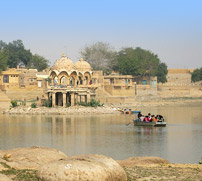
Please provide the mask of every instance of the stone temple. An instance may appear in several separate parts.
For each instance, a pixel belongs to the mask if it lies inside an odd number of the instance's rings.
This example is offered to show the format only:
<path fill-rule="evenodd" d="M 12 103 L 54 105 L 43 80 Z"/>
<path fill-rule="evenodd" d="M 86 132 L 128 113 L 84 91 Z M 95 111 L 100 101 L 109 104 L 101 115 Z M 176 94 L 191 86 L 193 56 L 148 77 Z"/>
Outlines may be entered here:
<path fill-rule="evenodd" d="M 89 102 L 91 98 L 95 96 L 95 92 L 96 86 L 92 86 L 92 72 L 91 67 L 89 63 L 80 58 L 80 60 L 75 63 L 69 58 L 63 54 L 61 58 L 56 61 L 53 66 L 50 70 L 50 74 L 51 84 L 50 88 L 47 90 L 48 98 L 52 100 L 52 106 L 60 106 L 73 105 L 77 102 Z"/>

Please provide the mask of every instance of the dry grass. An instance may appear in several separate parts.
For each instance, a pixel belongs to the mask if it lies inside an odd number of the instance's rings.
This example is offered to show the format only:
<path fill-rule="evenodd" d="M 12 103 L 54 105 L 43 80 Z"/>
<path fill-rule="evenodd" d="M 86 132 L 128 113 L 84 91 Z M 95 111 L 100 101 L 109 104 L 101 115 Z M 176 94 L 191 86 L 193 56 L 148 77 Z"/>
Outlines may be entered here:
<path fill-rule="evenodd" d="M 175 181 L 173 180 L 182 181 L 202 181 L 202 165 L 194 165 L 188 164 L 190 165 L 184 164 L 163 164 L 159 165 L 142 165 L 131 167 L 124 167 L 125 172 L 126 171 L 128 178 L 129 181 L 135 180 L 142 181 L 152 180 L 159 181 L 164 180 Z"/>

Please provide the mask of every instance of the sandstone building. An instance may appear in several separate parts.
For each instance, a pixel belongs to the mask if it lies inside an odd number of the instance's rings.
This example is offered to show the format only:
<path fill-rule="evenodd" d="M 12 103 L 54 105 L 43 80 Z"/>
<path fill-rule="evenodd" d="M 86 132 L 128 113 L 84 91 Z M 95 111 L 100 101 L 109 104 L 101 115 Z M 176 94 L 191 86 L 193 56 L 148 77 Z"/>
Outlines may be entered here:
<path fill-rule="evenodd" d="M 157 77 L 147 76 L 137 77 L 130 75 L 120 75 L 114 72 L 109 75 L 103 75 L 102 71 L 93 71 L 90 64 L 81 58 L 78 62 L 74 62 L 64 54 L 55 63 L 52 67 L 48 68 L 41 72 L 39 72 L 35 69 L 27 69 L 23 68 L 9 69 L 0 73 L 0 83 L 1 97 L 4 97 L 4 100 L 36 100 L 37 97 L 43 99 L 50 99 L 52 102 L 52 106 L 59 106 L 74 105 L 79 102 L 89 102 L 92 97 L 103 103 L 134 103 L 137 99 L 145 101 L 151 98 L 164 97 L 181 97 L 202 96 L 202 91 L 201 84 L 191 83 L 191 73 L 194 71 L 190 69 L 168 69 L 168 73 L 167 78 L 168 82 L 164 84 L 157 83 Z"/>

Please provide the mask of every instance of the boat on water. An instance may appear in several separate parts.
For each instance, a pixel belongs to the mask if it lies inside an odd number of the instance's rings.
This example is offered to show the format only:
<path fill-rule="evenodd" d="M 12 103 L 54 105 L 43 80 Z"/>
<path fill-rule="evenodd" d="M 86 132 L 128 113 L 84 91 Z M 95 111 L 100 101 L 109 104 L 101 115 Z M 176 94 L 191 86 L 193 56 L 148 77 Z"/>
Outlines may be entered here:
<path fill-rule="evenodd" d="M 134 111 L 130 109 L 122 109 L 124 110 L 119 110 L 124 114 L 137 114 L 142 111 Z"/>
<path fill-rule="evenodd" d="M 136 114 L 141 113 L 141 111 L 132 111 L 132 114 Z"/>
<path fill-rule="evenodd" d="M 149 122 L 141 121 L 138 119 L 133 119 L 134 125 L 137 126 L 144 126 L 159 127 L 165 127 L 167 123 L 163 121 L 164 122 Z"/>

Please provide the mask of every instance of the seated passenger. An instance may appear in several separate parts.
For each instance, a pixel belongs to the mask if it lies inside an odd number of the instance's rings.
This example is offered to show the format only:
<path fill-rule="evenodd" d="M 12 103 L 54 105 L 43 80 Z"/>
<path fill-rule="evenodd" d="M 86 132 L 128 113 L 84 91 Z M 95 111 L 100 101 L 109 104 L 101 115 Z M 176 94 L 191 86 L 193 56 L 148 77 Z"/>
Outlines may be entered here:
<path fill-rule="evenodd" d="M 139 119 L 142 121 L 144 121 L 145 116 L 144 118 L 143 114 Z"/>
<path fill-rule="evenodd" d="M 159 115 L 161 122 L 164 122 L 164 119 L 162 115 Z"/>
<path fill-rule="evenodd" d="M 146 115 L 144 120 L 147 122 L 150 122 L 148 115 L 147 117 Z"/>
<path fill-rule="evenodd" d="M 140 111 L 138 114 L 138 118 L 140 118 L 142 115 Z"/>
<path fill-rule="evenodd" d="M 163 122 L 164 120 L 162 115 L 158 115 L 157 120 L 157 122 Z"/>
<path fill-rule="evenodd" d="M 151 122 L 152 121 L 152 117 L 150 113 L 148 113 L 148 121 Z"/>
<path fill-rule="evenodd" d="M 156 119 L 154 115 L 152 115 L 152 121 L 150 121 L 155 123 L 156 121 Z"/>

